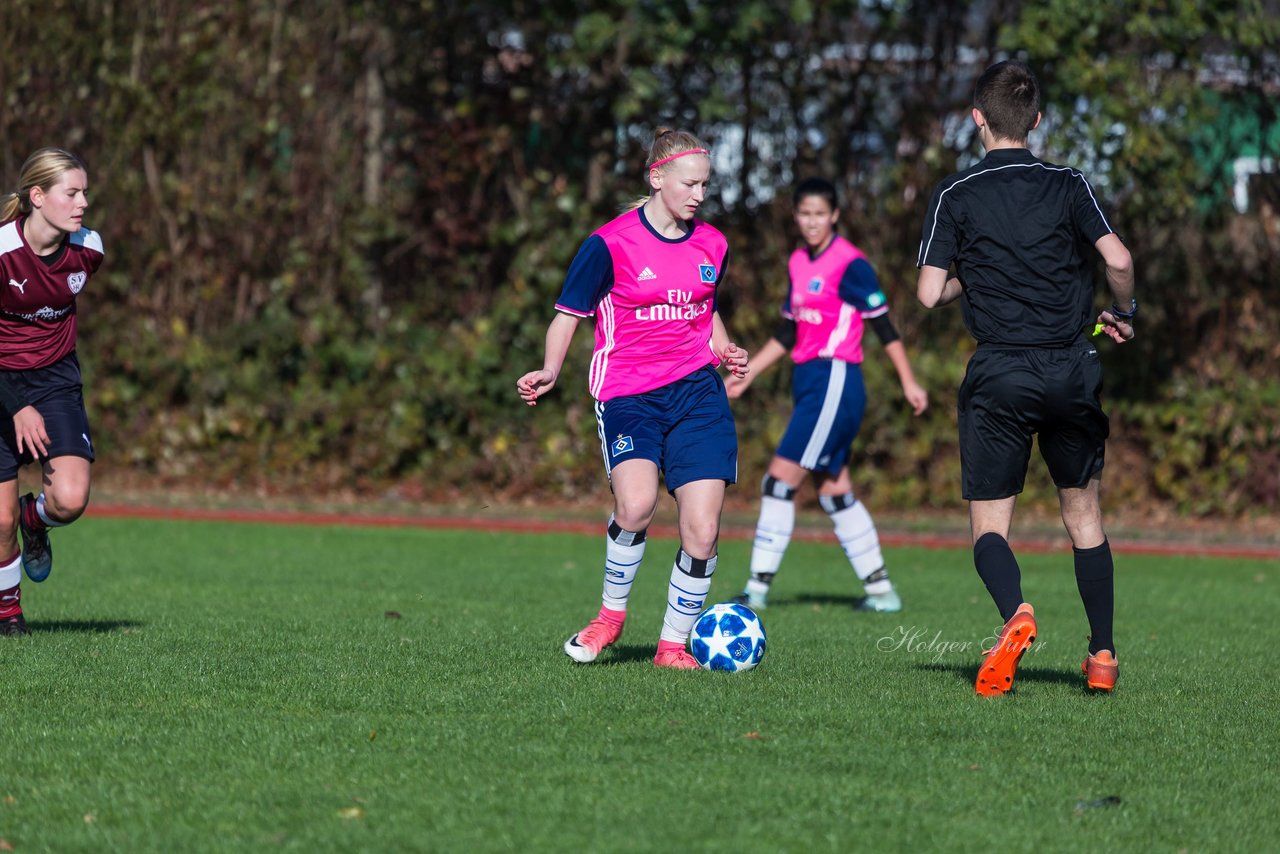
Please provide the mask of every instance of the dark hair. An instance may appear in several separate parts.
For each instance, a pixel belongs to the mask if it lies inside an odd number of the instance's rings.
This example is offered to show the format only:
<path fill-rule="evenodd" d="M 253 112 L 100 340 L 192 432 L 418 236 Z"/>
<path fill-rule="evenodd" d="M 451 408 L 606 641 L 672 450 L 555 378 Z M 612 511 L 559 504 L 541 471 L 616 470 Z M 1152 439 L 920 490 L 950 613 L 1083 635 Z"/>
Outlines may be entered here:
<path fill-rule="evenodd" d="M 803 199 L 812 196 L 818 196 L 824 198 L 833 210 L 838 210 L 838 196 L 836 188 L 833 183 L 823 178 L 815 177 L 810 177 L 799 183 L 796 187 L 793 194 L 793 207 L 797 207 Z"/>
<path fill-rule="evenodd" d="M 1004 61 L 991 66 L 982 73 L 975 86 L 972 105 L 982 113 L 994 137 L 1023 142 L 1036 123 L 1040 102 L 1039 84 L 1034 74 L 1026 64 L 1016 61 Z"/>

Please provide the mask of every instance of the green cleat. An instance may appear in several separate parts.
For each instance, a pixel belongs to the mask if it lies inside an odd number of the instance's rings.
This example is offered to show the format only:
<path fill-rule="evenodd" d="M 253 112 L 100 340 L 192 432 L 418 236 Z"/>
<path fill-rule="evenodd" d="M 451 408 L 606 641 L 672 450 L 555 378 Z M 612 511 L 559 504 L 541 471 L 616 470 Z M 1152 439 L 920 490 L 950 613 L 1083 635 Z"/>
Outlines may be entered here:
<path fill-rule="evenodd" d="M 855 611 L 886 613 L 894 613 L 902 611 L 902 603 L 900 597 L 894 589 L 886 593 L 866 596 L 855 607 Z"/>

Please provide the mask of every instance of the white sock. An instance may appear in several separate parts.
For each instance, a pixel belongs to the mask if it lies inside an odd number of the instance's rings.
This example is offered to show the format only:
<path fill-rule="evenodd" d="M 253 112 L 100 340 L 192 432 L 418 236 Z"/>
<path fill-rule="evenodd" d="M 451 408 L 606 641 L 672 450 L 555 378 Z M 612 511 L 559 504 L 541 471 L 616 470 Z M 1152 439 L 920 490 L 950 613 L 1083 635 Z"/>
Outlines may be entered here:
<path fill-rule="evenodd" d="M 5 565 L 0 565 L 0 590 L 7 590 L 20 584 L 21 580 L 21 554 L 19 553 L 11 562 Z"/>
<path fill-rule="evenodd" d="M 69 523 L 61 522 L 53 519 L 47 514 L 45 506 L 45 496 L 42 492 L 35 500 L 36 513 L 49 529 L 64 526 Z"/>
<path fill-rule="evenodd" d="M 646 531 L 630 532 L 622 529 L 610 515 L 606 548 L 606 560 L 602 601 L 604 607 L 617 611 L 626 611 L 631 588 L 645 551 Z"/>
<path fill-rule="evenodd" d="M 762 495 L 760 512 L 756 528 L 750 566 L 752 577 L 747 583 L 747 593 L 763 596 L 768 590 L 793 535 L 796 513 L 794 501 L 795 490 L 785 483 L 765 474 L 761 486 Z"/>
<path fill-rule="evenodd" d="M 705 560 L 692 558 L 680 548 L 672 570 L 668 593 L 668 603 L 660 636 L 661 640 L 682 644 L 686 643 L 697 618 L 703 610 L 717 561 L 716 554 Z"/>
<path fill-rule="evenodd" d="M 893 587 L 885 568 L 875 525 L 864 505 L 850 493 L 838 496 L 820 496 L 820 504 L 831 518 L 835 534 L 852 565 L 857 576 L 864 583 L 864 591 L 868 596 L 891 592 Z"/>

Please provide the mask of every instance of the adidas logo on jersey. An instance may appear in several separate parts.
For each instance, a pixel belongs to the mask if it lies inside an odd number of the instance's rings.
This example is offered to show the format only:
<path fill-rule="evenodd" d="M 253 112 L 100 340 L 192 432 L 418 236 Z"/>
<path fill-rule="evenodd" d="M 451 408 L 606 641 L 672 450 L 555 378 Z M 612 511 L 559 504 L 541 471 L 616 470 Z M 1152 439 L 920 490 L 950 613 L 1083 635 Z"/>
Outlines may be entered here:
<path fill-rule="evenodd" d="M 656 274 L 650 268 L 646 266 L 638 276 L 636 281 L 644 281 L 653 280 L 657 278 Z"/>

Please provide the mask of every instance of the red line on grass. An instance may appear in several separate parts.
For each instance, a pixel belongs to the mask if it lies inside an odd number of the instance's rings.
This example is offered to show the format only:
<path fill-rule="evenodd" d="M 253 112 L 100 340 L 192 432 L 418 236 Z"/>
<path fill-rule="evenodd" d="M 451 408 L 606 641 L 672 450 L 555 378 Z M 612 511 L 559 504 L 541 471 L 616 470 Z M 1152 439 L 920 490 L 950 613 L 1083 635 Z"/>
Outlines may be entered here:
<path fill-rule="evenodd" d="M 516 519 L 501 517 L 430 515 L 421 516 L 389 514 L 375 515 L 331 512 L 177 508 L 107 504 L 92 506 L 90 515 L 106 518 L 157 519 L 184 521 L 214 521 L 317 526 L 340 525 L 362 527 L 492 531 L 528 533 L 566 533 L 599 534 L 604 530 L 601 522 L 566 519 Z M 1178 555 L 1269 560 L 1280 560 L 1280 546 L 1257 546 L 1141 541 L 1115 543 L 1117 553 L 1143 555 Z M 968 548 L 971 543 L 968 535 L 920 534 L 881 532 L 880 541 L 885 546 L 936 549 Z M 1060 539 L 1014 539 L 1013 544 L 1018 551 L 1043 553 L 1066 551 L 1071 547 L 1069 541 L 1064 537 Z M 753 539 L 753 530 L 738 526 L 726 526 L 722 532 L 726 538 L 744 540 Z M 833 536 L 829 531 L 797 529 L 792 539 L 827 540 Z M 654 525 L 649 532 L 656 537 L 677 538 L 678 532 L 674 526 Z"/>

